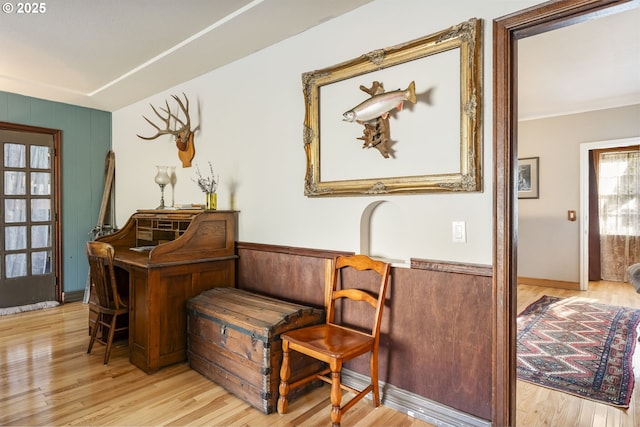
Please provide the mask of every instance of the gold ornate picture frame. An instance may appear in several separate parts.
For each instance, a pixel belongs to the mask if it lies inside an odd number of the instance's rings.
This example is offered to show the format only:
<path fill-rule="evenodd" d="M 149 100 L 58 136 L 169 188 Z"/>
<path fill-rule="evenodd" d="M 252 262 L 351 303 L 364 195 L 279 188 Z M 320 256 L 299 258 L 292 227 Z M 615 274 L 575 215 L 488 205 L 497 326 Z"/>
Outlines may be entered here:
<path fill-rule="evenodd" d="M 441 192 L 482 192 L 481 156 L 482 151 L 482 20 L 474 18 L 434 34 L 392 47 L 373 51 L 351 60 L 324 69 L 303 73 L 302 79 L 305 104 L 304 147 L 306 154 L 305 195 L 310 197 Z M 391 136 L 400 135 L 393 143 L 398 152 L 391 158 L 384 158 L 372 150 L 362 150 L 357 141 L 362 126 L 342 121 L 342 113 L 357 103 L 354 99 L 365 96 L 357 90 L 359 85 L 369 87 L 374 80 L 404 88 L 411 81 L 415 79 L 418 102 L 392 114 Z M 425 160 L 416 162 L 416 157 Z"/>

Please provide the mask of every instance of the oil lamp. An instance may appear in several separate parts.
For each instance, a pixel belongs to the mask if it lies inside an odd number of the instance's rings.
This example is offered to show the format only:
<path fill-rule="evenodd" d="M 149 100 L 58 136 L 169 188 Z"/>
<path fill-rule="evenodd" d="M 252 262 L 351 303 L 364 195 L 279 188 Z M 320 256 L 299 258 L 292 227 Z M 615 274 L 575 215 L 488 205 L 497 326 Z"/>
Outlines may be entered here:
<path fill-rule="evenodd" d="M 164 189 L 166 185 L 170 182 L 170 178 L 167 172 L 168 166 L 157 166 L 157 173 L 154 179 L 156 183 L 160 186 L 161 194 L 160 205 L 155 209 L 165 209 L 164 198 Z"/>

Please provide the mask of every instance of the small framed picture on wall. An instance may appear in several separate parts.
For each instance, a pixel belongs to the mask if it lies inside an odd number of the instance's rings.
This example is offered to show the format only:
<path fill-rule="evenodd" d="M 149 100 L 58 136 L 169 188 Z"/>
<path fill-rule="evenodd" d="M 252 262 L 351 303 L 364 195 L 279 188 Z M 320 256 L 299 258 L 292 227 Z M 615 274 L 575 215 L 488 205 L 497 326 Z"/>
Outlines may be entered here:
<path fill-rule="evenodd" d="M 526 158 L 518 159 L 517 179 L 518 197 L 520 199 L 535 199 L 539 198 L 539 157 L 532 157 L 530 158 Z"/>

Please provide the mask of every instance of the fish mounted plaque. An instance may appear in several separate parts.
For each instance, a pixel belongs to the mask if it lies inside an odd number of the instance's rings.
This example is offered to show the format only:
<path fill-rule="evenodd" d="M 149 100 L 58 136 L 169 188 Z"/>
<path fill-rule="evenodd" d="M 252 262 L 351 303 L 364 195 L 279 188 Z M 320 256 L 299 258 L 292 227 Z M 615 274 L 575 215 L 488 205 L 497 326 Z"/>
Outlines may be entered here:
<path fill-rule="evenodd" d="M 310 197 L 443 192 L 482 192 L 481 156 L 482 150 L 482 20 L 474 18 L 439 32 L 392 47 L 376 50 L 340 64 L 302 74 L 305 115 L 303 139 L 307 162 L 304 189 L 305 195 Z M 351 142 L 354 138 L 364 141 L 362 148 L 376 148 L 382 156 L 364 153 Z M 390 138 L 389 116 L 399 119 L 394 121 L 394 142 Z M 384 91 L 383 83 L 406 89 Z M 364 102 L 355 87 L 371 95 Z M 365 127 L 354 126 L 353 121 Z"/>
<path fill-rule="evenodd" d="M 404 101 L 409 101 L 414 104 L 417 102 L 415 91 L 415 82 L 411 82 L 406 90 L 397 90 L 389 92 L 385 92 L 382 82 L 374 81 L 370 89 L 361 85 L 360 89 L 372 96 L 343 114 L 343 120 L 349 122 L 354 122 L 364 125 L 363 136 L 357 138 L 364 141 L 363 148 L 376 148 L 384 158 L 388 158 L 392 155 L 389 118 L 391 110 L 396 109 L 399 111 L 403 110 Z"/>

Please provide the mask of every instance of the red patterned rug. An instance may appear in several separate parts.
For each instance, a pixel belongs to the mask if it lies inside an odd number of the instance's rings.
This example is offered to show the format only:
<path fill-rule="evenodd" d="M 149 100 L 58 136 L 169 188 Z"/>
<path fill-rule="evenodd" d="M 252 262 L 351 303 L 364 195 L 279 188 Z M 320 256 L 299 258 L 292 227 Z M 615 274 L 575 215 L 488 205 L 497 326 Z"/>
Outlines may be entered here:
<path fill-rule="evenodd" d="M 634 385 L 632 358 L 636 342 L 637 333 L 636 329 L 640 320 L 640 310 L 594 303 L 586 298 L 561 298 L 544 296 L 524 310 L 517 318 L 517 373 L 518 379 L 585 398 L 620 407 L 628 407 Z"/>

